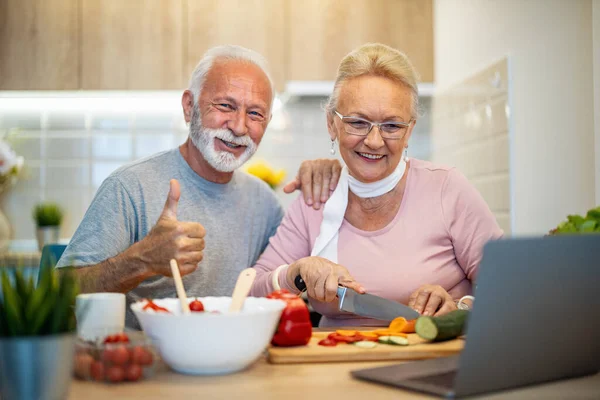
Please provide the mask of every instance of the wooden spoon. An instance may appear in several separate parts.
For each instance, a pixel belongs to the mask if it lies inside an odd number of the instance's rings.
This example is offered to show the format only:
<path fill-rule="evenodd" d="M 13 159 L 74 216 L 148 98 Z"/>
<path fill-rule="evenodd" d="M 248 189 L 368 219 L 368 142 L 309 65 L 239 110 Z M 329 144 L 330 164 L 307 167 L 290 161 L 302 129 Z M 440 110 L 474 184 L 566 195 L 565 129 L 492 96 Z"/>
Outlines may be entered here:
<path fill-rule="evenodd" d="M 176 259 L 170 259 L 170 265 L 171 269 L 177 292 L 181 305 L 182 311 L 185 315 L 190 313 L 189 305 L 183 284 L 178 265 Z"/>
<path fill-rule="evenodd" d="M 239 275 L 232 295 L 232 299 L 230 307 L 228 312 L 238 312 L 241 310 L 245 300 L 249 292 L 256 275 L 256 270 L 253 268 L 247 268 L 242 271 Z"/>

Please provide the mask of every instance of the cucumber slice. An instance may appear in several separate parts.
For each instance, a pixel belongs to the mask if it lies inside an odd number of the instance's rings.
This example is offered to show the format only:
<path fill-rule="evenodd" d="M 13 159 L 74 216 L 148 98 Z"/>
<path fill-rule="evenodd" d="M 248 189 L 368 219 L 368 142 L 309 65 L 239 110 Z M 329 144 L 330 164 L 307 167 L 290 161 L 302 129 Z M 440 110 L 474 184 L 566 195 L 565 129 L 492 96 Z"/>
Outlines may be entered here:
<path fill-rule="evenodd" d="M 415 327 L 416 332 L 421 338 L 432 341 L 439 341 L 453 339 L 461 335 L 465 332 L 467 319 L 469 315 L 469 311 L 463 310 L 457 310 L 439 317 L 429 317 L 423 316 L 418 318 Z"/>
<path fill-rule="evenodd" d="M 409 343 L 408 339 L 400 336 L 391 336 L 389 340 L 389 344 L 396 345 L 405 346 L 409 345 Z"/>
<path fill-rule="evenodd" d="M 359 341 L 354 343 L 355 346 L 366 349 L 370 349 L 376 347 L 377 345 L 377 343 L 372 341 Z"/>
<path fill-rule="evenodd" d="M 391 336 L 380 336 L 378 339 L 379 342 L 385 344 L 389 344 L 390 342 Z"/>

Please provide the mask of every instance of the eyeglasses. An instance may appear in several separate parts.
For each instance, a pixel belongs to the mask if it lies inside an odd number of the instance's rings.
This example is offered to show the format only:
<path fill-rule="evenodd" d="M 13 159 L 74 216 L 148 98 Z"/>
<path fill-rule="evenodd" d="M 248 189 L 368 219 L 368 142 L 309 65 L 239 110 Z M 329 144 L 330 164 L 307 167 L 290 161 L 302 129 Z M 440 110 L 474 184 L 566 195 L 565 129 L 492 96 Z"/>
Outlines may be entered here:
<path fill-rule="evenodd" d="M 383 139 L 402 139 L 408 128 L 413 120 L 411 119 L 408 123 L 399 121 L 389 122 L 381 122 L 377 123 L 361 118 L 353 116 L 344 116 L 335 110 L 334 109 L 335 114 L 340 118 L 344 125 L 347 134 L 359 136 L 367 136 L 373 128 L 375 126 L 377 126 Z"/>

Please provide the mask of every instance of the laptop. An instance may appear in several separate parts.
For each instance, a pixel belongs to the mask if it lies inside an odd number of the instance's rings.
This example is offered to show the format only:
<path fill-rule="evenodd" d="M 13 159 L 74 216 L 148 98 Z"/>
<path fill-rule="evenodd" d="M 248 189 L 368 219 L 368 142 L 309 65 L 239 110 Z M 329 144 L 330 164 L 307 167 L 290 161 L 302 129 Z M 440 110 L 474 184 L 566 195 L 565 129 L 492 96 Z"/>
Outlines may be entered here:
<path fill-rule="evenodd" d="M 485 245 L 475 291 L 476 301 L 468 322 L 465 347 L 460 355 L 455 356 L 352 371 L 355 378 L 450 398 L 456 398 L 525 386 L 533 384 L 593 374 L 600 370 L 600 234 L 508 239 L 490 242 Z"/>

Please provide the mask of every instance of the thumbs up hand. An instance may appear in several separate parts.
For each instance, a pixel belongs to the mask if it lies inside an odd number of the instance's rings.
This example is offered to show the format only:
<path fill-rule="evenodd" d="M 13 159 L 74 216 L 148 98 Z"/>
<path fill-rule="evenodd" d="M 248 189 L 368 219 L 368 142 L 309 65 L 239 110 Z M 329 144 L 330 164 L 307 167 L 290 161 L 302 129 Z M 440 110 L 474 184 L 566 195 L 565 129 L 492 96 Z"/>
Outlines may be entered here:
<path fill-rule="evenodd" d="M 203 257 L 205 229 L 200 223 L 177 221 L 177 209 L 180 196 L 180 187 L 177 180 L 173 179 L 170 182 L 170 189 L 162 212 L 156 224 L 144 239 L 132 246 L 136 248 L 138 256 L 148 269 L 150 273 L 171 276 L 170 259 L 176 259 L 182 276 L 193 272 Z"/>

